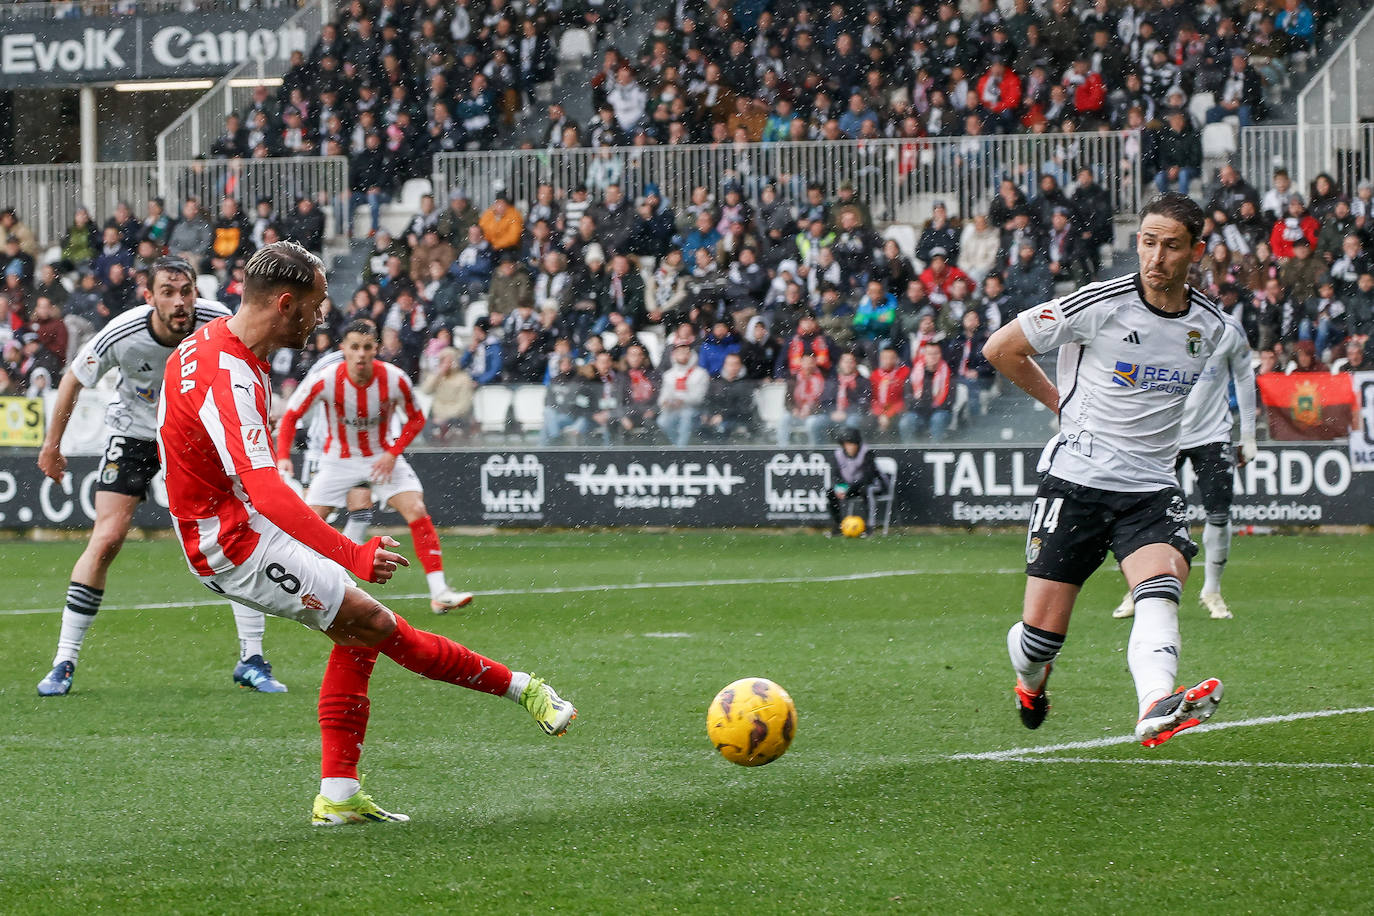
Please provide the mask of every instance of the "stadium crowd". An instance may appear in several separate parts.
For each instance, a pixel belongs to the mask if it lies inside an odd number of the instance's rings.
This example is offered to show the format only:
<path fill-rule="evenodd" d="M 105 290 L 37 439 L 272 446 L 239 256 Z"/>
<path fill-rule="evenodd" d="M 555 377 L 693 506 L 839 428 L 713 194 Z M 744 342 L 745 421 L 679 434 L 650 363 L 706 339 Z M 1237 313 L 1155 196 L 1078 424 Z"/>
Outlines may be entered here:
<path fill-rule="evenodd" d="M 501 195 L 480 212 L 461 189 L 442 202 L 428 195 L 396 238 L 380 226 L 379 209 L 407 178 L 427 175 L 434 153 L 514 144 L 515 117 L 553 72 L 553 29 L 615 21 L 614 4 L 521 9 L 517 4 L 387 0 L 377 9 L 353 0 L 273 93 L 259 86 L 249 109 L 229 117 L 215 157 L 350 152 L 353 198 L 336 214 L 371 209 L 370 252 L 351 301 L 330 304 L 319 334 L 303 354 L 281 352 L 273 364 L 276 385 L 289 392 L 354 317 L 371 317 L 381 329 L 381 357 L 405 369 L 431 401 L 429 439 L 444 444 L 473 436 L 473 405 L 482 386 L 544 386 L 543 442 L 823 440 L 835 426 L 859 425 L 881 440 L 940 439 L 959 418 L 974 422 L 997 392 L 995 374 L 980 353 L 985 336 L 1021 310 L 1097 275 L 1115 214 L 1093 164 L 1019 181 L 1006 177 L 984 212 L 953 215 L 938 201 L 910 251 L 883 235 L 853 186 L 761 184 L 756 204 L 738 183 L 695 187 L 687 200 L 666 200 L 652 183 L 632 200 L 613 176 L 565 187 L 543 184 L 528 202 Z M 971 17 L 949 3 L 849 12 L 845 6 L 748 8 L 680 3 L 631 55 L 610 47 L 591 86 L 597 114 L 590 125 L 573 125 L 556 103 L 538 133 L 539 147 L 799 139 L 1143 127 L 1140 164 L 1160 188 L 1193 186 L 1202 163 L 1197 126 L 1184 106 L 1191 92 L 1210 91 L 1217 103 L 1206 116 L 1254 123 L 1297 54 L 1310 53 L 1325 6 L 1201 3 L 1185 8 L 1175 0 L 1039 9 L 1019 0 L 1009 17 L 985 0 Z M 0 218 L 0 334 L 8 391 L 44 391 L 85 337 L 140 299 L 148 264 L 164 250 L 184 254 L 218 279 L 221 300 L 236 306 L 243 262 L 257 246 L 283 236 L 321 250 L 325 216 L 309 199 L 214 202 L 212 220 L 194 197 L 167 208 L 155 200 L 141 219 L 123 206 L 101 223 L 83 209 L 62 239 L 58 262 L 38 265 L 35 240 L 11 210 Z M 1245 180 L 1227 165 L 1210 185 L 1207 255 L 1195 279 L 1243 320 L 1253 346 L 1281 369 L 1344 358 L 1361 367 L 1374 313 L 1370 187 L 1343 190 L 1326 174 L 1297 190 L 1282 171 Z M 784 402 L 765 430 L 755 389 L 767 381 Z"/>

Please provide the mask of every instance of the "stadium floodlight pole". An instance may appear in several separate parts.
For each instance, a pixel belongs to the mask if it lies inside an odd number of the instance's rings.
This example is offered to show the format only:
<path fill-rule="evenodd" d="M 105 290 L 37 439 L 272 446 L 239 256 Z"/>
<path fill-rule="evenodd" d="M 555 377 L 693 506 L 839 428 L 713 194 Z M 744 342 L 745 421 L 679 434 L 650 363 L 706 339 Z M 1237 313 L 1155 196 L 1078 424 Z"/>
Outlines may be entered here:
<path fill-rule="evenodd" d="M 84 86 L 79 89 L 80 121 L 80 136 L 81 186 L 82 199 L 89 206 L 95 205 L 95 167 L 98 157 L 97 110 L 95 92 L 93 86 Z"/>

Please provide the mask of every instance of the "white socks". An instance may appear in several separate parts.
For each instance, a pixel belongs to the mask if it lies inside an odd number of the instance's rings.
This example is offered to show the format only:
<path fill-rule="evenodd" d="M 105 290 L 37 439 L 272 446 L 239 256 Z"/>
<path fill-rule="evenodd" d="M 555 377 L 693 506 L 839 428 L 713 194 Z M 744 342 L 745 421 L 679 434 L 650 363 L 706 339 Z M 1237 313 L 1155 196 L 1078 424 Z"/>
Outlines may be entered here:
<path fill-rule="evenodd" d="M 1064 643 L 1065 636 L 1028 625 L 1019 621 L 1009 629 L 1007 640 L 1009 656 L 1020 681 L 1028 690 L 1037 691 L 1042 687 L 1048 675 L 1048 666 L 1057 656 Z"/>
<path fill-rule="evenodd" d="M 342 531 L 343 536 L 357 543 L 364 543 L 366 539 L 366 533 L 373 520 L 373 509 L 369 507 L 365 509 L 350 511 Z"/>
<path fill-rule="evenodd" d="M 518 671 L 512 671 L 512 676 L 510 684 L 505 694 L 506 698 L 519 703 L 520 697 L 530 681 L 530 674 Z"/>
<path fill-rule="evenodd" d="M 426 581 L 432 598 L 436 598 L 442 592 L 448 589 L 444 574 L 442 570 L 426 573 Z"/>
<path fill-rule="evenodd" d="M 1159 575 L 1143 581 L 1134 588 L 1135 615 L 1127 652 L 1128 665 L 1135 683 L 1141 717 L 1156 700 L 1176 692 L 1180 639 L 1178 611 L 1183 585 L 1175 576 Z"/>
<path fill-rule="evenodd" d="M 320 794 L 332 802 L 339 803 L 347 800 L 360 791 L 360 781 L 352 778 L 326 777 L 321 780 Z"/>
<path fill-rule="evenodd" d="M 265 617 L 263 613 L 234 602 L 230 602 L 240 643 L 240 660 L 245 661 L 254 656 L 263 656 L 263 639 L 265 631 Z"/>
<path fill-rule="evenodd" d="M 1203 530 L 1203 543 L 1205 551 L 1205 577 L 1202 593 L 1207 594 L 1219 593 L 1221 577 L 1228 558 L 1231 544 L 1232 529 L 1229 518 L 1223 525 L 1216 525 L 1209 519 Z"/>

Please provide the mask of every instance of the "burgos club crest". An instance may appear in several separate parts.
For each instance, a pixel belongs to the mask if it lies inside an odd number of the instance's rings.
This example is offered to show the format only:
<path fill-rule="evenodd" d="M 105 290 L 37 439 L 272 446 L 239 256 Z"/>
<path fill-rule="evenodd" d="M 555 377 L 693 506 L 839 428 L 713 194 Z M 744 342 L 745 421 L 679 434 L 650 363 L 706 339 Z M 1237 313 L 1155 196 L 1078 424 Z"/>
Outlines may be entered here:
<path fill-rule="evenodd" d="M 1189 330 L 1187 337 L 1186 348 L 1190 357 L 1196 358 L 1201 356 L 1202 350 L 1202 340 L 1201 333 L 1196 330 Z"/>

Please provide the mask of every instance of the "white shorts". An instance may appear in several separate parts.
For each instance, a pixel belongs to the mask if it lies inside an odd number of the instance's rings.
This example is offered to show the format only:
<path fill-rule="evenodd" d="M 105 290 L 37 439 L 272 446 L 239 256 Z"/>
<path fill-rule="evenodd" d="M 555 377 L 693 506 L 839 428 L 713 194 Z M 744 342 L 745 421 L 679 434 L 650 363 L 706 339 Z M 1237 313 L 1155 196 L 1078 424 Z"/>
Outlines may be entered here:
<path fill-rule="evenodd" d="M 207 588 L 232 600 L 271 615 L 298 621 L 308 627 L 323 631 L 331 626 L 340 608 L 346 588 L 355 583 L 342 567 L 311 550 L 273 526 L 268 525 L 261 533 L 259 543 L 246 562 L 223 573 L 201 579 Z"/>
<path fill-rule="evenodd" d="M 326 455 L 321 458 L 316 473 L 312 476 L 305 500 L 310 506 L 346 507 L 348 490 L 360 486 L 370 487 L 374 501 L 384 504 L 397 494 L 407 492 L 423 493 L 419 479 L 403 456 L 397 458 L 389 480 L 384 483 L 373 482 L 370 478 L 376 457 L 361 457 L 339 458 Z"/>

